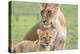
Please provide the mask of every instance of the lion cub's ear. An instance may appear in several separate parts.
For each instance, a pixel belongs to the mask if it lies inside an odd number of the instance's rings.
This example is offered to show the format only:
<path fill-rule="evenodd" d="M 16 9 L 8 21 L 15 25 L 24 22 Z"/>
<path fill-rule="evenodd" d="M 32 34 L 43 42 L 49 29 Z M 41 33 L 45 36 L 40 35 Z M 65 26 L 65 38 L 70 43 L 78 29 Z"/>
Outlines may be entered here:
<path fill-rule="evenodd" d="M 51 8 L 57 8 L 55 9 L 60 8 L 61 5 L 60 4 L 52 3 L 48 3 L 48 7 Z"/>
<path fill-rule="evenodd" d="M 54 8 L 57 9 L 59 9 L 61 5 L 59 4 L 54 4 Z"/>
<path fill-rule="evenodd" d="M 40 10 L 46 9 L 45 8 L 47 4 L 48 3 L 40 3 Z"/>
<path fill-rule="evenodd" d="M 45 6 L 44 3 L 40 3 L 40 10 L 43 10 Z"/>
<path fill-rule="evenodd" d="M 55 7 L 60 7 L 62 5 L 58 4 L 54 4 Z"/>

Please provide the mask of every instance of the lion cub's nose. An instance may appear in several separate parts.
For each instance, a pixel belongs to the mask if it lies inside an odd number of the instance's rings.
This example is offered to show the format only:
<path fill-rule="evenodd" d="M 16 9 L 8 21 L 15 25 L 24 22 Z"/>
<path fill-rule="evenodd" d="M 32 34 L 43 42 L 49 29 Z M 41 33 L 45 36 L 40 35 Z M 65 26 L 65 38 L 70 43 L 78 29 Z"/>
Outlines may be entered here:
<path fill-rule="evenodd" d="M 50 43 L 45 43 L 48 45 Z"/>
<path fill-rule="evenodd" d="M 44 20 L 43 19 L 43 23 L 46 23 L 48 21 Z"/>
<path fill-rule="evenodd" d="M 47 20 L 43 20 L 44 25 L 48 25 L 48 24 Z"/>

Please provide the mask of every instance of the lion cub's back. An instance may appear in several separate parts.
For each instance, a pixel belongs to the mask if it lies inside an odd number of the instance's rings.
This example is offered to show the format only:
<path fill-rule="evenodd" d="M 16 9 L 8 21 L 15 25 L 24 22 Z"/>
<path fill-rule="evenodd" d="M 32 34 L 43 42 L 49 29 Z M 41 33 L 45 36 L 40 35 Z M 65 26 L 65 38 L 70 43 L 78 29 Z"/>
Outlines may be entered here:
<path fill-rule="evenodd" d="M 34 50 L 33 47 L 34 42 L 33 41 L 25 40 L 23 41 L 22 41 L 16 44 L 14 48 L 16 49 L 14 49 L 16 53 L 17 52 L 30 52 Z"/>

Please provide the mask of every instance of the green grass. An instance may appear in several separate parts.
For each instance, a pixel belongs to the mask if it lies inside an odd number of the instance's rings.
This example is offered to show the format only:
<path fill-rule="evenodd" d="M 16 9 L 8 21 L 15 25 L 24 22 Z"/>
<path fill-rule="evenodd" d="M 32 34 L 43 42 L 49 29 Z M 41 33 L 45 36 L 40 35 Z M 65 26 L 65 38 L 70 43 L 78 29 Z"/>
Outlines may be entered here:
<path fill-rule="evenodd" d="M 21 40 L 23 40 L 24 37 L 28 30 L 40 20 L 41 19 L 36 19 L 38 18 L 34 15 L 30 16 L 19 16 L 19 19 L 17 21 L 16 19 L 13 15 L 11 21 L 12 22 L 11 25 L 11 29 L 12 27 L 11 32 L 12 43 L 15 43 Z"/>
<path fill-rule="evenodd" d="M 77 11 L 78 7 L 75 5 L 62 5 L 62 7 L 61 8 L 66 18 L 67 26 L 67 34 L 66 47 L 68 49 L 74 49 L 78 48 L 78 9 Z"/>
<path fill-rule="evenodd" d="M 62 4 L 61 9 L 64 14 L 66 18 L 67 26 L 67 34 L 66 45 L 66 49 L 74 49 L 78 48 L 78 18 L 77 14 L 78 16 L 77 11 L 77 6 L 75 5 L 63 5 Z M 39 14 L 33 14 L 34 15 L 20 15 L 19 14 L 18 19 L 17 21 L 16 16 L 12 15 L 11 18 L 11 37 L 12 43 L 16 43 L 22 40 L 23 40 L 23 39 L 25 35 L 29 30 L 31 27 L 32 29 L 32 26 L 36 24 L 40 19 L 41 18 Z M 33 7 L 28 7 L 30 9 L 34 8 L 35 10 L 39 12 L 39 8 L 37 7 L 36 9 L 33 5 Z M 31 6 L 30 4 L 28 5 L 27 3 L 27 7 L 28 6 L 30 5 Z M 32 10 L 33 12 L 31 13 L 35 12 L 34 13 L 36 12 Z M 23 4 L 23 3 L 22 2 L 22 4 Z M 22 8 L 22 7 L 21 6 L 21 8 Z M 22 9 L 22 11 L 23 11 L 23 10 Z M 27 9 L 27 11 L 28 11 L 28 10 Z M 38 15 L 38 16 L 37 17 L 37 15 Z"/>

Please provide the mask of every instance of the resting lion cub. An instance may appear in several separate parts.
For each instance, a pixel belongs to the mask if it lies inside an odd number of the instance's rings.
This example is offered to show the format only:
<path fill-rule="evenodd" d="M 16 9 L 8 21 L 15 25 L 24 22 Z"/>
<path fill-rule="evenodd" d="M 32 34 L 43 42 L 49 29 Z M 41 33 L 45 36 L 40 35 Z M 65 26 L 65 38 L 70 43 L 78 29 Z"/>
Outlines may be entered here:
<path fill-rule="evenodd" d="M 39 37 L 38 44 L 37 49 L 38 47 L 38 51 L 50 51 L 50 48 L 54 41 L 55 41 L 56 35 L 57 33 L 55 29 L 49 29 L 43 30 L 39 29 L 38 28 L 37 33 Z"/>
<path fill-rule="evenodd" d="M 14 52 L 13 50 L 14 53 L 26 52 L 30 52 L 43 51 L 50 51 L 50 45 L 54 44 L 52 43 L 55 39 L 56 35 L 56 30 L 54 29 L 47 29 L 45 30 L 37 29 L 37 34 L 39 38 L 39 39 L 35 41 L 25 40 L 20 42 L 16 44 L 13 48 Z"/>

